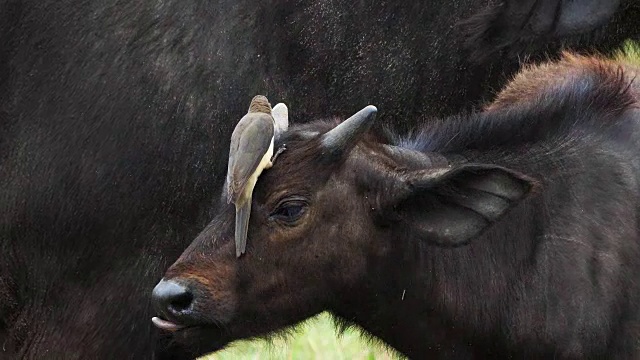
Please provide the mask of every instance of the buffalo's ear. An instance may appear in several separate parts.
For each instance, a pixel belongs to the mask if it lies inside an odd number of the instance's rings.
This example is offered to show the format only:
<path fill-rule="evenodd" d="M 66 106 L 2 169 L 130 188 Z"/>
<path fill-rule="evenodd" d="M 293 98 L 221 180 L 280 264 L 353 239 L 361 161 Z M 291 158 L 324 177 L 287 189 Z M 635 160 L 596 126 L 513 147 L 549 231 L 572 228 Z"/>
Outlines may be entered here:
<path fill-rule="evenodd" d="M 478 236 L 536 188 L 536 182 L 525 175 L 499 166 L 478 164 L 464 164 L 453 167 L 413 171 L 401 175 L 398 180 L 403 183 L 392 205 L 395 215 L 400 222 L 421 238 L 439 245 L 452 247 L 465 245 Z"/>

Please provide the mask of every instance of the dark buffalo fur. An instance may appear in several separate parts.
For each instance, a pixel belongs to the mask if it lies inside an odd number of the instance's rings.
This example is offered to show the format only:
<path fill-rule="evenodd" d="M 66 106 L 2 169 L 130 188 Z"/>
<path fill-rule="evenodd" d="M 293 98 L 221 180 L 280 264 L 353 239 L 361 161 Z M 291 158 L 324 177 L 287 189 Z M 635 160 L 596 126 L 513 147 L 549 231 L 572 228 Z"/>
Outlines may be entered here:
<path fill-rule="evenodd" d="M 342 115 L 371 101 L 379 105 L 385 120 L 410 127 L 421 120 L 421 114 L 445 115 L 478 105 L 518 67 L 517 54 L 474 62 L 468 53 L 484 51 L 481 43 L 465 48 L 465 19 L 480 25 L 488 20 L 475 15 L 492 4 L 487 0 L 355 2 L 351 1 L 143 0 L 0 0 L 0 259 L 0 358 L 133 359 L 180 356 L 179 350 L 156 345 L 158 330 L 152 327 L 149 292 L 165 270 L 210 219 L 210 208 L 225 170 L 230 132 L 254 94 L 263 93 L 274 101 L 286 100 L 297 122 L 320 115 Z M 603 13 L 602 22 L 582 30 L 586 42 L 574 42 L 577 49 L 611 50 L 637 33 L 636 21 L 624 21 L 632 13 L 621 7 L 615 15 Z M 563 38 L 539 38 L 556 50 L 563 42 Z M 486 50 L 496 54 L 491 43 Z"/>
<path fill-rule="evenodd" d="M 638 0 L 604 0 L 582 1 L 550 0 L 546 1 L 534 0 L 522 0 L 520 1 L 496 1 L 474 16 L 462 22 L 467 35 L 465 47 L 472 51 L 472 57 L 478 61 L 506 53 L 520 53 L 533 52 L 545 47 L 554 47 L 553 39 L 561 39 L 576 44 L 587 44 L 607 30 L 609 26 L 615 27 L 630 22 L 639 15 Z M 633 38 L 640 39 L 640 29 L 636 28 Z M 598 28 L 598 30 L 586 36 L 584 30 Z"/>
<path fill-rule="evenodd" d="M 180 283 L 194 298 L 175 312 L 159 306 L 161 315 L 188 328 L 176 331 L 174 339 L 192 349 L 196 355 L 222 348 L 231 341 L 270 334 L 328 309 L 344 324 L 355 324 L 411 358 L 450 359 L 603 359 L 637 359 L 640 355 L 640 284 L 636 278 L 640 270 L 640 106 L 640 86 L 634 81 L 640 69 L 613 61 L 566 54 L 560 62 L 527 68 L 514 79 L 483 112 L 432 121 L 410 136 L 369 134 L 344 155 L 333 157 L 321 147 L 320 136 L 336 124 L 322 121 L 291 128 L 282 139 L 288 148 L 256 183 L 246 255 L 236 260 L 233 239 L 234 208 L 222 201 L 216 217 L 167 272 L 165 280 Z M 295 203 L 303 199 L 302 211 L 294 212 Z"/>

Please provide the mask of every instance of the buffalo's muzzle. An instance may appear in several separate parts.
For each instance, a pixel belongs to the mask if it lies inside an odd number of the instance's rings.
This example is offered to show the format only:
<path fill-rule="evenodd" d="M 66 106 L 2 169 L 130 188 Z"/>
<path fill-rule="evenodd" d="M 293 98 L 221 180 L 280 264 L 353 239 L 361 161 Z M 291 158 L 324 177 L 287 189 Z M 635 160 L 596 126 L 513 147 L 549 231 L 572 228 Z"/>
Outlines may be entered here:
<path fill-rule="evenodd" d="M 160 319 L 154 318 L 154 324 L 159 327 L 166 330 L 177 330 L 183 326 L 170 322 L 174 321 L 180 324 L 188 324 L 192 318 L 194 296 L 187 286 L 175 281 L 162 279 L 154 288 L 152 294 L 152 299 L 154 306 L 159 314 L 165 319 Z"/>

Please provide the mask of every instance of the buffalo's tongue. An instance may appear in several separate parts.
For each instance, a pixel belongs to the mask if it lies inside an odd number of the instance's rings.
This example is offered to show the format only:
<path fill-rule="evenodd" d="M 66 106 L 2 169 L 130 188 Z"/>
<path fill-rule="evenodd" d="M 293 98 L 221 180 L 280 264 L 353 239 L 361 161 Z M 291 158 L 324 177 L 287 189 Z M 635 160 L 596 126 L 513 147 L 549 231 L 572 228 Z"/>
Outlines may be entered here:
<path fill-rule="evenodd" d="M 171 331 L 176 331 L 181 329 L 185 326 L 181 326 L 166 320 L 162 319 L 158 317 L 153 317 L 152 320 L 153 324 L 157 327 L 164 330 Z"/>

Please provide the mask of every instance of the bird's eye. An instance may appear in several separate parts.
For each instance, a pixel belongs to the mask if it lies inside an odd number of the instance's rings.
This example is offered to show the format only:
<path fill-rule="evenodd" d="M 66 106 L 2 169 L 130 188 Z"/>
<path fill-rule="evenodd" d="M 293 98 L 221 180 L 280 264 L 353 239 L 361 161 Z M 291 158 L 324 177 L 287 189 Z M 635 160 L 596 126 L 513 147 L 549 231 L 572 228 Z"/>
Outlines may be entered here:
<path fill-rule="evenodd" d="M 280 203 L 275 210 L 271 215 L 271 218 L 290 224 L 294 223 L 302 217 L 306 210 L 308 205 L 307 202 L 301 199 L 296 199 L 294 200 L 287 200 Z"/>

